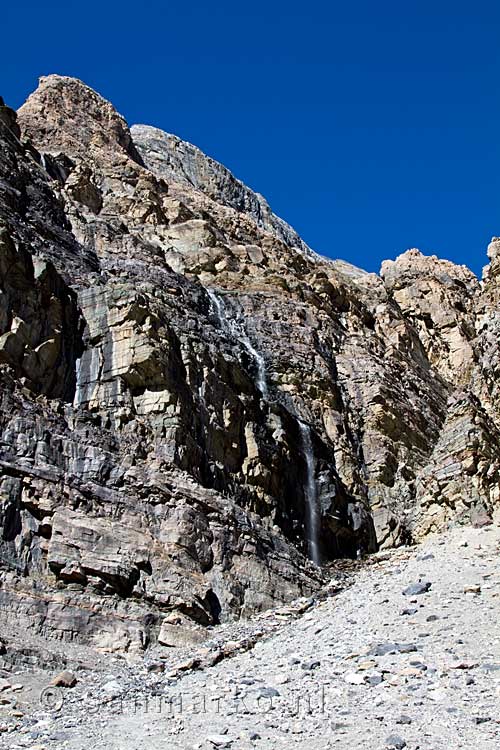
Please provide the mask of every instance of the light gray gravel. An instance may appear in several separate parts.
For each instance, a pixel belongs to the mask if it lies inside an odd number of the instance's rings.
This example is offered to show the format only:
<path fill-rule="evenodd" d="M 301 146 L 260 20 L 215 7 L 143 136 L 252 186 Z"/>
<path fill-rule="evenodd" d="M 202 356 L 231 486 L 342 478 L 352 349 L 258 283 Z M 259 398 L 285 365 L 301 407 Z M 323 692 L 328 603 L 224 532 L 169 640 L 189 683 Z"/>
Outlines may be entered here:
<path fill-rule="evenodd" d="M 141 665 L 120 666 L 116 659 L 108 672 L 81 672 L 77 687 L 63 692 L 64 702 L 60 711 L 43 710 L 35 701 L 30 714 L 24 709 L 16 730 L 0 734 L 0 746 L 10 748 L 91 750 L 186 749 L 191 750 L 301 748 L 308 750 L 330 748 L 379 750 L 406 747 L 410 750 L 497 750 L 500 746 L 500 603 L 499 528 L 491 526 L 482 529 L 462 528 L 428 540 L 420 547 L 379 554 L 357 574 L 354 585 L 319 603 L 293 622 L 273 615 L 277 630 L 262 637 L 252 649 L 209 668 L 189 671 L 180 677 L 169 678 L 167 673 L 147 673 Z M 412 596 L 407 587 L 430 583 L 428 590 Z M 32 684 L 33 698 L 38 697 L 39 685 Z M 27 686 L 22 673 L 14 679 Z"/>

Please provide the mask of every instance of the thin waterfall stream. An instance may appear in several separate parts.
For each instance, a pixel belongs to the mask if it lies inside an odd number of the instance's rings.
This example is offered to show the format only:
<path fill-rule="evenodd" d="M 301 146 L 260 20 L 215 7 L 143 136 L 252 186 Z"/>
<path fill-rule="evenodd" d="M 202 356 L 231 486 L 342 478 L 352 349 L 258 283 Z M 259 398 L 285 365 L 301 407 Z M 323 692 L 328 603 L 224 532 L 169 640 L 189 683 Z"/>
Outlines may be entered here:
<path fill-rule="evenodd" d="M 211 301 L 213 310 L 219 322 L 221 328 L 232 334 L 245 348 L 255 363 L 257 372 L 257 385 L 261 393 L 264 400 L 268 399 L 269 392 L 267 383 L 265 361 L 262 355 L 254 347 L 248 335 L 243 322 L 235 318 L 228 318 L 226 307 L 224 302 L 212 289 L 206 288 L 207 293 Z"/>
<path fill-rule="evenodd" d="M 315 462 L 310 429 L 309 425 L 297 418 L 300 430 L 302 445 L 302 450 L 306 464 L 306 481 L 304 489 L 304 493 L 306 508 L 306 517 L 305 530 L 309 557 L 317 566 L 321 565 L 321 558 L 319 538 L 321 522 L 315 477 Z M 205 288 L 210 299 L 212 308 L 222 330 L 232 334 L 246 349 L 255 363 L 257 371 L 257 385 L 264 400 L 268 400 L 269 395 L 264 358 L 253 345 L 241 320 L 228 317 L 226 306 L 223 300 L 211 288 Z"/>
<path fill-rule="evenodd" d="M 303 452 L 306 463 L 306 481 L 305 485 L 306 521 L 305 527 L 309 556 L 312 561 L 320 567 L 321 561 L 320 544 L 319 539 L 321 522 L 319 509 L 315 476 L 315 462 L 311 436 L 310 426 L 299 420 L 299 425 L 302 441 Z"/>

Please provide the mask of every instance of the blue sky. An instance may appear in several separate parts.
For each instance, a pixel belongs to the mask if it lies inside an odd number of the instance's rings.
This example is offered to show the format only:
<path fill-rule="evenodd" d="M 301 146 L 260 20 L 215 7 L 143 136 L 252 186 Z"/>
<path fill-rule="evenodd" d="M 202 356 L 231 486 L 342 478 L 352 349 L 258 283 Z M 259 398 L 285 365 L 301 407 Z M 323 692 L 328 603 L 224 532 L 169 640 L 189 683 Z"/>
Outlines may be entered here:
<path fill-rule="evenodd" d="M 381 261 L 412 247 L 466 264 L 479 274 L 487 259 L 484 251 L 491 236 L 500 233 L 500 5 L 496 2 L 339 2 L 255 0 L 251 3 L 143 1 L 66 3 L 48 2 L 7 3 L 2 10 L 2 64 L 0 68 L 0 93 L 9 105 L 17 107 L 35 87 L 38 76 L 53 72 L 80 77 L 113 102 L 128 121 L 152 124 L 185 138 L 228 166 L 243 181 L 266 196 L 275 211 L 289 221 L 315 250 L 377 272 Z"/>

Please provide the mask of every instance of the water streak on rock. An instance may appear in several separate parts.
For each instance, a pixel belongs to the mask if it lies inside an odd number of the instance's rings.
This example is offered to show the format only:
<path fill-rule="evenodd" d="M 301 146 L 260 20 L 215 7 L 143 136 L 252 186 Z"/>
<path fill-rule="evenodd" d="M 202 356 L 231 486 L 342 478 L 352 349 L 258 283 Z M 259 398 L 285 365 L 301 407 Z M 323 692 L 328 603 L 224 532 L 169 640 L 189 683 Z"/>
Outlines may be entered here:
<path fill-rule="evenodd" d="M 315 476 L 315 463 L 314 454 L 311 437 L 310 427 L 300 420 L 299 423 L 304 457 L 306 464 L 306 481 L 304 489 L 304 493 L 306 505 L 306 536 L 308 547 L 309 556 L 313 562 L 320 566 L 321 558 L 319 537 L 320 529 L 320 517 Z"/>
<path fill-rule="evenodd" d="M 266 368 L 265 361 L 261 353 L 255 348 L 250 339 L 247 332 L 243 321 L 236 317 L 229 317 L 225 303 L 212 289 L 207 288 L 207 293 L 211 301 L 213 311 L 218 321 L 221 328 L 235 337 L 245 348 L 255 363 L 257 376 L 256 381 L 258 387 L 264 399 L 267 400 L 269 393 L 266 374 Z"/>

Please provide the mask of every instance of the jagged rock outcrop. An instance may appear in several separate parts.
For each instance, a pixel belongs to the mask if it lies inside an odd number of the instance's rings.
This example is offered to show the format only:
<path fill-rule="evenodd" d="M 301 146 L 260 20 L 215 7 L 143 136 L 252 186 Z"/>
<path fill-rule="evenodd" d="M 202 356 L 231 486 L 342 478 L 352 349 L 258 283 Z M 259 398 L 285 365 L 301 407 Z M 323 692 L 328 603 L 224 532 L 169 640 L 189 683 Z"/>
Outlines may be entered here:
<path fill-rule="evenodd" d="M 17 114 L 0 106 L 0 424 L 1 616 L 6 622 L 22 616 L 29 627 L 48 636 L 86 641 L 107 649 L 141 649 L 159 636 L 173 640 L 171 617 L 180 613 L 189 640 L 193 624 L 210 624 L 314 591 L 322 575 L 307 559 L 313 533 L 324 561 L 405 541 L 456 520 L 485 522 L 497 509 L 498 420 L 495 262 L 483 287 L 467 269 L 411 251 L 384 265 L 380 276 L 316 255 L 265 202 L 220 165 L 178 138 L 145 126 L 129 127 L 111 105 L 78 80 L 48 75 Z"/>
<path fill-rule="evenodd" d="M 43 393 L 52 398 L 72 399 L 75 389 L 75 362 L 83 351 L 82 336 L 83 321 L 78 308 L 76 295 L 66 284 L 49 261 L 33 258 L 23 244 L 16 245 L 5 224 L 0 221 L 0 284 L 2 291 L 0 299 L 0 363 L 8 365 L 17 378 L 34 393 Z"/>
<path fill-rule="evenodd" d="M 481 525 L 489 522 L 498 515 L 500 508 L 500 432 L 473 394 L 458 391 L 450 398 L 446 419 L 428 464 L 418 477 L 417 487 L 418 515 L 419 521 L 414 533 L 415 537 L 421 537 L 430 532 L 442 530 L 448 522 L 459 521 Z"/>
<path fill-rule="evenodd" d="M 476 364 L 471 377 L 471 389 L 473 393 L 477 394 L 496 425 L 500 428 L 500 239 L 494 236 L 487 250 L 490 264 L 485 270 L 481 292 L 475 300 L 475 323 L 476 337 L 474 343 L 476 359 Z"/>
<path fill-rule="evenodd" d="M 475 337 L 473 300 L 479 289 L 479 284 L 473 273 L 466 266 L 459 266 L 434 256 L 426 257 L 417 250 L 409 250 L 394 261 L 386 261 L 382 264 L 381 273 L 387 291 L 416 330 L 432 367 L 448 382 L 457 385 L 467 383 L 470 379 L 474 358 L 472 341 Z"/>

